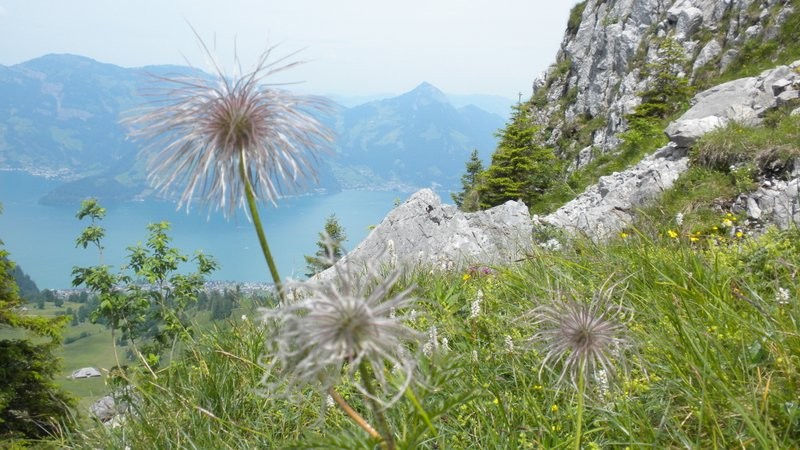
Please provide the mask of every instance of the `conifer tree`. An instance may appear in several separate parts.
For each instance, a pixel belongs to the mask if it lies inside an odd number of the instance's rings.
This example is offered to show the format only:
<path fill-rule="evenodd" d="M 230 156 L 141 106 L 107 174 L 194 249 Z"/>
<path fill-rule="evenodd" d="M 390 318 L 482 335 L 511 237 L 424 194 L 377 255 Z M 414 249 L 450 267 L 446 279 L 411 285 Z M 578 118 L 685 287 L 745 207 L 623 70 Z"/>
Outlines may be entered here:
<path fill-rule="evenodd" d="M 483 163 L 479 157 L 477 149 L 473 149 L 469 159 L 466 163 L 466 173 L 461 177 L 462 189 L 459 193 L 451 193 L 451 197 L 457 206 L 463 211 L 475 211 L 480 208 L 478 191 L 477 189 L 480 179 L 480 175 L 484 170 Z"/>
<path fill-rule="evenodd" d="M 559 172 L 559 163 L 552 150 L 535 144 L 534 139 L 537 129 L 530 118 L 527 103 L 514 105 L 511 120 L 498 135 L 500 142 L 492 158 L 491 166 L 483 172 L 478 190 L 481 208 L 487 208 L 499 205 L 509 200 L 521 200 L 530 206 L 550 187 Z"/>
<path fill-rule="evenodd" d="M 314 256 L 305 256 L 307 267 L 306 276 L 311 277 L 324 270 L 330 267 L 343 256 L 343 250 L 342 243 L 347 240 L 346 234 L 344 229 L 339 223 L 335 214 L 331 214 L 326 220 L 324 227 L 324 231 L 320 234 L 320 238 L 316 244 L 318 248 Z"/>
<path fill-rule="evenodd" d="M 19 295 L 17 285 L 13 278 L 14 263 L 8 259 L 8 254 L 0 240 L 0 329 L 27 330 L 37 336 L 50 338 L 42 343 L 35 343 L 28 339 L 0 339 L 0 406 L 0 441 L 17 438 L 30 439 L 42 438 L 56 431 L 62 422 L 68 419 L 70 406 L 74 404 L 73 400 L 52 381 L 61 369 L 59 360 L 52 354 L 55 347 L 61 343 L 61 329 L 70 319 L 66 316 L 49 318 L 25 314 L 24 308 L 25 302 Z"/>

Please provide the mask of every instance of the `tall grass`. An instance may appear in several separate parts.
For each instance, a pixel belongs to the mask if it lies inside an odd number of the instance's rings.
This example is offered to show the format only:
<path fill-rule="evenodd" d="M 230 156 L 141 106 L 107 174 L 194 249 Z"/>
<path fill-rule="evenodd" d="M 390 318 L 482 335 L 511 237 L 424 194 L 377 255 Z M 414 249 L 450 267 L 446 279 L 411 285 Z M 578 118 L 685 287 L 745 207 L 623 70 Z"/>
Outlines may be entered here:
<path fill-rule="evenodd" d="M 396 288 L 416 283 L 418 296 L 427 299 L 409 325 L 426 333 L 436 326 L 436 342 L 419 363 L 417 380 L 408 393 L 385 414 L 396 431 L 398 448 L 564 448 L 574 443 L 579 399 L 577 389 L 557 384 L 562 367 L 557 362 L 541 368 L 544 354 L 527 340 L 538 331 L 526 313 L 542 302 L 557 300 L 563 291 L 576 301 L 590 301 L 608 282 L 619 283 L 611 300 L 628 311 L 626 338 L 632 345 L 609 356 L 618 369 L 604 381 L 598 372 L 588 377 L 583 405 L 583 448 L 732 448 L 792 448 L 800 438 L 800 369 L 800 307 L 796 277 L 800 264 L 800 231 L 772 231 L 758 238 L 697 242 L 684 234 L 674 237 L 632 233 L 629 237 L 602 245 L 578 240 L 558 252 L 538 251 L 514 267 L 444 273 L 419 270 Z M 374 448 L 377 444 L 312 389 L 290 401 L 259 396 L 264 332 L 258 322 L 235 320 L 206 331 L 188 346 L 183 356 L 154 377 L 148 375 L 135 381 L 135 408 L 120 428 L 92 427 L 69 434 L 63 445 L 76 448 Z M 342 396 L 364 415 L 370 412 L 353 386 L 343 386 Z M 480 308 L 472 305 L 480 294 Z"/>

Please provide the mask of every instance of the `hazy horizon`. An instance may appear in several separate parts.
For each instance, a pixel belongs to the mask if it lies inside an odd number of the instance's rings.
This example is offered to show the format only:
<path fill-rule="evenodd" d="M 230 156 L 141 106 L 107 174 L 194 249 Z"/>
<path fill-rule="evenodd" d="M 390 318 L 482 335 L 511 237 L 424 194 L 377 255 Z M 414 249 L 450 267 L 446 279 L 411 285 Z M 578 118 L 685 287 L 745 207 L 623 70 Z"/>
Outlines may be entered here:
<path fill-rule="evenodd" d="M 530 95 L 532 82 L 554 59 L 566 27 L 569 11 L 576 1 L 515 0 L 471 1 L 462 0 L 411 1 L 401 4 L 348 0 L 331 3 L 318 0 L 297 0 L 290 2 L 235 0 L 221 6 L 210 0 L 161 2 L 142 0 L 135 4 L 89 0 L 62 2 L 0 0 L 0 40 L 15 43 L 0 50 L 0 64 L 9 66 L 52 53 L 70 53 L 125 67 L 167 64 L 190 65 L 209 71 L 209 66 L 190 27 L 212 48 L 216 59 L 228 70 L 233 68 L 234 50 L 246 70 L 269 45 L 278 45 L 273 54 L 278 58 L 299 50 L 298 58 L 309 62 L 269 80 L 275 82 L 302 82 L 296 89 L 307 92 L 348 97 L 394 95 L 409 91 L 425 80 L 451 95 L 484 94 L 516 99 L 518 94 Z"/>

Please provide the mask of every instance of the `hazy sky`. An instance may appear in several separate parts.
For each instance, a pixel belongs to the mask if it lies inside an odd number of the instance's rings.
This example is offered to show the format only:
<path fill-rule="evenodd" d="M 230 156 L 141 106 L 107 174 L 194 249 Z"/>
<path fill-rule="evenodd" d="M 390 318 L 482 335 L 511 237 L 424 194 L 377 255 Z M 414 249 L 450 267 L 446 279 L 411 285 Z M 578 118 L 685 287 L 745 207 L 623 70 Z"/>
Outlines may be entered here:
<path fill-rule="evenodd" d="M 206 42 L 215 47 L 218 61 L 232 68 L 234 42 L 244 67 L 248 67 L 266 46 L 277 44 L 276 56 L 302 49 L 299 58 L 310 62 L 287 73 L 281 81 L 303 81 L 299 90 L 321 94 L 360 95 L 406 92 L 425 80 L 452 94 L 482 93 L 515 98 L 518 91 L 529 97 L 533 79 L 553 62 L 567 23 L 568 12 L 576 0 L 225 0 L 0 0 L 0 65 L 12 65 L 49 53 L 72 53 L 127 67 L 169 63 L 184 64 L 186 60 L 201 69 L 209 69 L 188 24 L 192 25 Z"/>

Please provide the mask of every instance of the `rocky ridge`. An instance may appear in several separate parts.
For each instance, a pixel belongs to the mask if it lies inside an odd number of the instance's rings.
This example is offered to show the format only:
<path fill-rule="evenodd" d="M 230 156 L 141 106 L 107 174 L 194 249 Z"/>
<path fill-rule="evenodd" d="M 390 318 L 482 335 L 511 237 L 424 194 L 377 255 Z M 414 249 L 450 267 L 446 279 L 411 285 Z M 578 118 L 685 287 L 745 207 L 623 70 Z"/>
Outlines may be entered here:
<path fill-rule="evenodd" d="M 511 201 L 497 207 L 474 213 L 462 213 L 455 206 L 444 204 L 434 192 L 428 189 L 421 190 L 391 212 L 344 260 L 355 265 L 449 268 L 477 263 L 488 264 L 507 263 L 524 257 L 534 244 L 531 236 L 534 229 L 551 226 L 571 234 L 581 234 L 596 240 L 603 240 L 621 231 L 632 222 L 637 209 L 653 202 L 689 168 L 688 150 L 702 135 L 729 123 L 758 124 L 765 113 L 791 98 L 800 98 L 800 60 L 788 66 L 782 66 L 765 71 L 758 76 L 730 81 L 697 94 L 692 100 L 693 106 L 664 130 L 671 141 L 629 169 L 599 178 L 599 182 L 553 213 L 542 217 L 530 217 L 524 203 Z M 750 220 L 771 222 L 783 228 L 800 222 L 800 179 L 795 178 L 789 181 L 768 181 L 756 193 L 738 199 L 739 209 L 746 211 Z M 331 268 L 317 277 L 324 279 L 335 276 L 335 271 Z"/>
<path fill-rule="evenodd" d="M 605 152 L 613 151 L 620 142 L 618 134 L 627 128 L 626 115 L 632 113 L 641 101 L 639 96 L 646 89 L 651 80 L 643 76 L 642 68 L 658 59 L 657 41 L 662 38 L 672 38 L 683 48 L 687 60 L 693 61 L 691 72 L 681 75 L 692 78 L 701 71 L 721 71 L 735 61 L 743 44 L 747 41 L 776 38 L 781 26 L 793 11 L 792 0 L 587 0 L 576 5 L 555 63 L 534 82 L 535 120 L 543 129 L 543 139 L 548 146 L 555 146 L 558 154 L 575 156 L 579 166 L 590 161 L 592 148 Z M 601 118 L 599 127 L 592 131 L 590 145 L 584 148 L 558 148 L 559 139 L 593 118 Z"/>
<path fill-rule="evenodd" d="M 676 75 L 692 79 L 704 73 L 717 73 L 736 62 L 741 47 L 749 41 L 777 38 L 796 3 L 790 0 L 586 0 L 575 7 L 555 64 L 534 83 L 533 109 L 534 121 L 541 126 L 543 144 L 553 146 L 562 157 L 575 157 L 574 168 L 589 162 L 596 149 L 610 153 L 620 144 L 618 134 L 626 129 L 625 115 L 634 112 L 651 80 L 644 76 L 642 68 L 658 60 L 657 42 L 665 38 L 675 40 L 691 63 L 691 72 Z M 732 122 L 757 125 L 768 110 L 800 96 L 800 61 L 765 71 L 758 76 L 734 80 L 700 92 L 692 100 L 692 107 L 665 129 L 670 142 L 627 170 L 601 177 L 599 182 L 552 214 L 527 219 L 526 207 L 515 201 L 480 213 L 464 214 L 445 204 L 429 190 L 421 191 L 388 215 L 367 239 L 346 256 L 345 261 L 385 265 L 410 264 L 435 267 L 472 263 L 501 263 L 516 260 L 534 245 L 530 230 L 551 227 L 601 240 L 628 227 L 637 209 L 655 200 L 689 168 L 688 149 L 702 135 Z M 746 212 L 752 221 L 773 222 L 782 227 L 800 221 L 799 181 L 766 181 L 758 191 L 739 200 L 736 207 Z M 575 141 L 568 139 L 578 123 L 585 125 L 590 121 L 600 125 L 591 132 L 591 144 L 585 148 L 558 148 L 558 144 Z"/>
<path fill-rule="evenodd" d="M 533 224 L 526 205 L 522 202 L 512 201 L 485 211 L 470 213 L 463 212 L 453 205 L 443 204 L 438 196 L 430 189 L 422 189 L 389 213 L 361 243 L 343 258 L 339 264 L 350 264 L 355 267 L 367 265 L 374 267 L 427 267 L 447 269 L 473 263 L 498 264 L 521 258 L 530 249 Z M 335 276 L 335 269 L 331 268 L 317 275 L 317 279 L 327 279 Z"/>
<path fill-rule="evenodd" d="M 656 200 L 664 190 L 669 189 L 681 174 L 688 169 L 687 151 L 702 135 L 733 122 L 757 126 L 766 112 L 793 98 L 800 98 L 800 60 L 788 65 L 765 71 L 758 76 L 739 79 L 724 83 L 697 94 L 692 101 L 693 106 L 666 128 L 665 132 L 670 140 L 669 144 L 646 157 L 638 164 L 624 171 L 601 177 L 598 183 L 589 187 L 586 191 L 551 214 L 533 219 L 538 223 L 551 225 L 573 233 L 583 234 L 595 239 L 604 239 L 620 231 L 633 221 L 635 210 Z M 779 226 L 788 226 L 794 201 L 786 198 L 797 186 L 791 183 L 786 186 L 772 183 L 750 201 L 753 206 L 747 209 L 754 219 L 763 220 L 773 213 L 780 214 Z M 778 190 L 785 194 L 779 195 Z"/>

